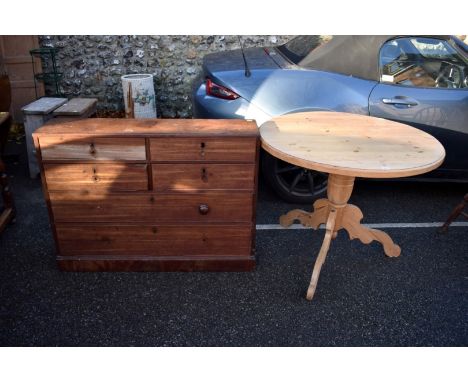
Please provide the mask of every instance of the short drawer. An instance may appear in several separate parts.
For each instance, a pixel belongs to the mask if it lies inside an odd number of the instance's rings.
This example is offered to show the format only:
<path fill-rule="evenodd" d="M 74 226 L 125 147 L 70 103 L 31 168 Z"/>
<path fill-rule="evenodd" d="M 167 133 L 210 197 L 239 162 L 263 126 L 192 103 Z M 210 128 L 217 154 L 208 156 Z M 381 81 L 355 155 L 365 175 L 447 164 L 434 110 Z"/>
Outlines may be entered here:
<path fill-rule="evenodd" d="M 154 191 L 163 191 L 174 190 L 178 191 L 203 190 L 220 190 L 224 189 L 241 190 L 253 190 L 255 177 L 255 164 L 215 164 L 211 163 L 207 164 L 156 164 L 152 164 L 153 184 Z"/>
<path fill-rule="evenodd" d="M 89 160 L 116 160 L 120 161 L 133 160 L 146 160 L 145 138 L 93 138 L 91 137 L 74 139 L 66 136 L 50 136 L 46 137 L 42 136 L 39 141 L 41 150 L 42 161 L 66 159 Z"/>
<path fill-rule="evenodd" d="M 100 195 L 96 193 L 82 192 L 49 192 L 54 219 L 58 222 L 176 222 L 180 223 L 193 222 L 201 223 L 210 222 L 252 222 L 253 212 L 252 205 L 254 196 L 250 193 L 217 193 L 211 192 L 195 194 L 114 194 Z"/>
<path fill-rule="evenodd" d="M 46 163 L 44 166 L 45 177 L 49 191 L 65 191 L 84 190 L 96 192 L 113 191 L 141 191 L 148 190 L 148 173 L 146 164 L 133 164 L 117 163 L 113 164 L 91 163 L 78 164 L 70 163 Z"/>
<path fill-rule="evenodd" d="M 214 138 L 193 137 L 189 138 L 154 138 L 150 140 L 151 161 L 227 161 L 250 162 L 255 162 L 256 150 L 256 138 Z"/>
<path fill-rule="evenodd" d="M 250 226 L 198 226 L 118 225 L 85 225 L 81 226 L 73 225 L 58 225 L 56 228 L 60 252 L 60 256 L 113 256 L 123 256 L 127 258 L 134 256 L 214 256 L 218 257 L 235 256 L 251 256 L 252 231 Z"/>

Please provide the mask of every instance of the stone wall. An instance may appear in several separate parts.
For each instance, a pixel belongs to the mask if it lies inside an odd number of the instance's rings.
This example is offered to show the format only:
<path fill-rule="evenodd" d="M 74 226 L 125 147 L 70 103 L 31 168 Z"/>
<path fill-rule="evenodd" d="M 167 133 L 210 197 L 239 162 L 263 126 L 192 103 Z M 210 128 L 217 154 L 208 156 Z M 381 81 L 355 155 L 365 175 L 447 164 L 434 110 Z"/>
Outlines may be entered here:
<path fill-rule="evenodd" d="M 60 47 L 57 63 L 64 75 L 61 85 L 62 93 L 67 96 L 98 97 L 100 109 L 115 110 L 123 110 L 122 89 L 120 79 L 120 75 L 136 73 L 154 73 L 157 99 L 158 116 L 187 118 L 191 116 L 191 105 L 190 101 L 191 83 L 200 71 L 203 56 L 208 53 L 239 48 L 238 36 L 204 36 L 200 35 L 152 36 L 141 35 L 135 36 L 39 36 L 41 47 Z M 271 36 L 241 36 L 244 47 L 280 45 L 294 36 Z M 50 95 L 54 90 L 47 88 L 46 92 Z"/>

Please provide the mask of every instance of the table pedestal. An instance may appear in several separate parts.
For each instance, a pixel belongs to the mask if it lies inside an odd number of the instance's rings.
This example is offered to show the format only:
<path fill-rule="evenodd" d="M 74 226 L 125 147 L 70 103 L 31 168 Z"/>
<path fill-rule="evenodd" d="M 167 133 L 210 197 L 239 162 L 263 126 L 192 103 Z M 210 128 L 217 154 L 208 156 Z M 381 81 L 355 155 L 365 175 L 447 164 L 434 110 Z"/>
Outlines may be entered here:
<path fill-rule="evenodd" d="M 291 211 L 280 217 L 280 224 L 285 227 L 289 226 L 297 219 L 302 225 L 316 229 L 322 224 L 326 224 L 326 230 L 325 237 L 316 261 L 307 293 L 307 299 L 311 301 L 314 295 L 320 273 L 321 268 L 324 262 L 330 246 L 331 240 L 336 237 L 340 229 L 345 229 L 348 233 L 351 240 L 357 238 L 366 245 L 374 240 L 381 242 L 383 246 L 384 251 L 387 256 L 396 257 L 400 255 L 401 251 L 400 247 L 393 242 L 389 235 L 379 230 L 368 228 L 364 226 L 360 223 L 363 217 L 361 210 L 356 206 L 347 203 L 352 193 L 354 182 L 354 177 L 330 174 L 328 179 L 327 194 L 327 199 L 320 199 L 314 202 L 314 212 L 310 213 L 297 209 Z"/>

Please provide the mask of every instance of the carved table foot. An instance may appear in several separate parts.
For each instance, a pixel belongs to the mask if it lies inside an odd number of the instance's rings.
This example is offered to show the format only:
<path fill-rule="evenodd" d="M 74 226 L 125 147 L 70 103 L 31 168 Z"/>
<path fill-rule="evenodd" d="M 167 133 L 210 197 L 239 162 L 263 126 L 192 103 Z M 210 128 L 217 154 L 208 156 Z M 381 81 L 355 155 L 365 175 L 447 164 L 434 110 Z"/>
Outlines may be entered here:
<path fill-rule="evenodd" d="M 351 195 L 354 183 L 354 178 L 345 176 L 329 174 L 327 195 L 329 199 L 319 199 L 314 204 L 314 211 L 311 213 L 297 209 L 290 211 L 286 214 L 280 217 L 280 224 L 285 227 L 289 226 L 297 219 L 302 225 L 316 229 L 322 224 L 326 222 L 326 233 L 319 253 L 316 260 L 306 298 L 311 301 L 316 289 L 321 269 L 327 255 L 332 240 L 336 237 L 339 230 L 344 229 L 348 232 L 350 239 L 358 238 L 362 243 L 367 244 L 375 240 L 381 243 L 386 255 L 392 257 L 396 257 L 400 255 L 401 251 L 400 247 L 393 242 L 389 235 L 379 230 L 367 228 L 360 223 L 363 217 L 361 210 L 357 207 L 346 203 Z"/>
<path fill-rule="evenodd" d="M 322 224 L 326 223 L 329 210 L 329 203 L 327 199 L 319 199 L 313 204 L 314 208 L 314 213 L 307 212 L 303 210 L 297 209 L 289 211 L 288 213 L 280 217 L 280 224 L 284 227 L 288 227 L 292 225 L 295 220 L 298 220 L 302 225 L 316 229 Z"/>
<path fill-rule="evenodd" d="M 401 252 L 401 248 L 393 242 L 389 235 L 382 231 L 365 227 L 360 223 L 363 217 L 361 210 L 356 206 L 348 204 L 344 209 L 341 225 L 339 228 L 344 228 L 348 233 L 351 240 L 358 238 L 363 244 L 368 244 L 375 240 L 382 244 L 385 254 L 390 257 L 398 257 Z"/>

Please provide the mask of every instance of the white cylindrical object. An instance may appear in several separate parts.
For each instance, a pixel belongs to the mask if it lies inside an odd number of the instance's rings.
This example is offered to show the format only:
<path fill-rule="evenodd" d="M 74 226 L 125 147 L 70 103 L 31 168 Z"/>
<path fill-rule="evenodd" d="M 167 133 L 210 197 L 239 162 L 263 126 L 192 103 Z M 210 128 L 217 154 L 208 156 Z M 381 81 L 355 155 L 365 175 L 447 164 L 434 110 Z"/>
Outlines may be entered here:
<path fill-rule="evenodd" d="M 121 77 L 125 107 L 126 117 L 143 118 L 157 118 L 156 110 L 155 89 L 154 91 L 153 75 L 149 74 L 132 74 L 128 75 L 125 75 Z M 129 93 L 130 91 L 131 102 L 129 102 Z M 132 110 L 132 105 L 133 107 L 133 113 Z"/>

